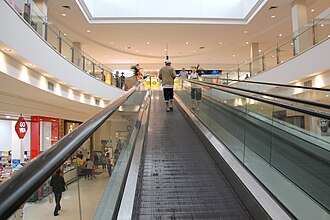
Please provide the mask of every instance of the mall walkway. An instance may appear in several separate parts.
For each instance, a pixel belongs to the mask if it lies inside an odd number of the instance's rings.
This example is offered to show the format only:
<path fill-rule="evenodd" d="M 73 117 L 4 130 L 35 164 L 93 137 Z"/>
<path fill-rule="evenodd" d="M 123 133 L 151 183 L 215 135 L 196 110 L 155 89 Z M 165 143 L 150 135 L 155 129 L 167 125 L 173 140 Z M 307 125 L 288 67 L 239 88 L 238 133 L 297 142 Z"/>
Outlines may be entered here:
<path fill-rule="evenodd" d="M 56 217 L 52 214 L 56 203 L 48 203 L 48 196 L 42 200 L 35 203 L 26 203 L 23 210 L 23 220 L 43 220 L 47 219 L 68 220 L 80 219 L 79 213 L 78 200 L 78 185 L 76 180 L 73 184 L 68 185 L 68 190 L 63 193 L 61 203 L 62 209 Z M 80 178 L 80 182 L 79 182 L 81 202 L 82 218 L 88 220 L 93 219 L 95 212 L 103 193 L 105 187 L 108 182 L 109 178 L 107 172 L 103 172 L 92 180 L 88 180 L 84 178 Z M 100 169 L 97 171 L 101 171 Z"/>

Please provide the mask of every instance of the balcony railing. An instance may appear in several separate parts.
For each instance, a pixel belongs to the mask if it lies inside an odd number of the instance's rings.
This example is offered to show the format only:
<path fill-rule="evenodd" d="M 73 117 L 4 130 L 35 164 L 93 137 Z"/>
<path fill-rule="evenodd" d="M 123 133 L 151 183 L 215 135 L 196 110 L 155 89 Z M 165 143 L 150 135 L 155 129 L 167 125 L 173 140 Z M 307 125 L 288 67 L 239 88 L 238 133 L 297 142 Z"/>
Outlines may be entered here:
<path fill-rule="evenodd" d="M 113 75 L 111 69 L 105 66 L 83 51 L 61 32 L 37 6 L 34 1 L 28 0 L 4 0 L 19 14 L 20 14 L 43 39 L 48 42 L 51 47 L 58 52 L 67 60 L 88 74 L 103 82 L 107 84 L 116 86 L 116 80 Z"/>
<path fill-rule="evenodd" d="M 236 68 L 228 70 L 224 70 L 222 73 L 222 78 L 225 78 L 235 80 L 242 80 L 253 77 L 260 74 L 265 71 L 270 69 L 304 52 L 314 46 L 324 41 L 330 37 L 330 14 L 321 19 L 314 19 L 311 23 L 307 24 L 299 29 L 290 36 L 280 41 L 270 48 L 261 53 L 255 58 L 247 60 L 240 64 Z"/>

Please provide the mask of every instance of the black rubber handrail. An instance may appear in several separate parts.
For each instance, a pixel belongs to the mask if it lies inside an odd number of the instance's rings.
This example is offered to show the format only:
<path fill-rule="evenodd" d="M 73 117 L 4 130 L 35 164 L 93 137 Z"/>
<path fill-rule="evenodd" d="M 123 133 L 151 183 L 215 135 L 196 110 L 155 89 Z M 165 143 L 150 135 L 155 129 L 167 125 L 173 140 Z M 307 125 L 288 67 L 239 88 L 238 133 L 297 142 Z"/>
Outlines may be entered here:
<path fill-rule="evenodd" d="M 73 131 L 64 137 L 51 147 L 32 160 L 25 166 L 23 167 L 9 179 L 0 185 L 0 219 L 6 219 L 20 207 L 32 194 L 43 183 L 79 148 L 116 110 L 135 92 L 137 87 L 133 87 L 123 95 L 114 101 L 101 111 L 90 118 Z"/>
<path fill-rule="evenodd" d="M 218 78 L 214 78 L 216 79 L 227 81 L 235 81 L 243 83 L 259 84 L 264 85 L 269 85 L 283 87 L 295 88 L 299 88 L 309 90 L 323 91 L 330 92 L 330 89 L 325 88 L 321 88 L 306 86 L 291 85 L 285 84 L 274 83 L 264 82 L 255 81 L 245 80 L 238 80 L 230 79 Z M 214 79 L 213 78 L 209 78 L 212 79 Z"/>
<path fill-rule="evenodd" d="M 242 91 L 256 94 L 268 96 L 269 97 L 282 99 L 288 101 L 290 101 L 303 104 L 315 106 L 319 107 L 324 108 L 330 109 L 330 104 L 318 102 L 307 100 L 290 97 L 273 94 L 251 90 L 241 88 L 218 84 L 217 83 L 205 82 L 204 81 L 202 82 L 211 85 L 213 85 L 223 87 L 230 89 Z"/>
<path fill-rule="evenodd" d="M 252 99 L 266 103 L 285 108 L 303 113 L 311 115 L 317 117 L 325 119 L 330 120 L 330 114 L 326 112 L 320 111 L 313 109 L 307 108 L 305 107 L 295 106 L 277 101 L 264 98 L 246 94 L 241 92 L 236 91 L 232 91 L 232 87 L 227 88 L 223 88 L 217 84 L 218 85 L 213 85 L 203 82 L 192 80 L 184 80 L 192 83 L 197 84 L 211 88 L 233 94 Z M 254 93 L 254 90 L 250 92 Z"/>

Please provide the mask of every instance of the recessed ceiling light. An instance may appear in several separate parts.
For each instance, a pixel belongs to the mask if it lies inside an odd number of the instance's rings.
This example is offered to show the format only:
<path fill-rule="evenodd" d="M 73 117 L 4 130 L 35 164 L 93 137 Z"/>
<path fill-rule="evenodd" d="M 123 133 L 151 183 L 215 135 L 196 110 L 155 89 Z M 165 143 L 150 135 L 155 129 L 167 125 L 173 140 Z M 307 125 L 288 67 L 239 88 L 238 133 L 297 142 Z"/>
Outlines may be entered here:
<path fill-rule="evenodd" d="M 311 12 L 314 12 L 316 10 L 312 9 L 311 8 Z"/>
<path fill-rule="evenodd" d="M 326 95 L 326 97 L 329 97 L 329 95 Z"/>
<path fill-rule="evenodd" d="M 245 34 L 249 32 L 247 31 L 246 29 L 243 33 Z"/>
<path fill-rule="evenodd" d="M 147 45 L 151 44 L 149 43 L 151 42 L 147 42 Z"/>
<path fill-rule="evenodd" d="M 187 45 L 190 43 L 188 42 L 184 43 Z"/>
<path fill-rule="evenodd" d="M 233 55 L 231 56 L 235 57 L 235 55 Z"/>
<path fill-rule="evenodd" d="M 246 42 L 246 44 L 249 44 L 249 42 Z"/>
<path fill-rule="evenodd" d="M 65 34 L 64 32 L 64 36 L 67 36 L 66 32 Z"/>
<path fill-rule="evenodd" d="M 220 42 L 217 44 L 221 45 L 224 43 Z"/>
<path fill-rule="evenodd" d="M 281 33 L 277 36 L 282 37 L 282 34 Z"/>
<path fill-rule="evenodd" d="M 274 58 L 275 56 L 276 55 L 271 56 Z"/>
<path fill-rule="evenodd" d="M 245 64 L 246 63 L 249 61 L 245 60 Z"/>
<path fill-rule="evenodd" d="M 325 25 L 323 24 L 319 25 L 322 27 Z"/>
<path fill-rule="evenodd" d="M 8 48 L 6 48 L 5 47 L 4 52 L 11 52 L 12 50 Z"/>
<path fill-rule="evenodd" d="M 92 31 L 88 29 L 87 32 L 88 33 L 90 33 Z"/>
<path fill-rule="evenodd" d="M 165 48 L 165 51 L 167 51 L 167 48 Z"/>
<path fill-rule="evenodd" d="M 277 17 L 274 15 L 271 16 L 272 20 L 273 19 Z"/>
<path fill-rule="evenodd" d="M 66 17 L 68 15 L 65 13 L 60 14 L 64 17 Z"/>
<path fill-rule="evenodd" d="M 259 53 L 260 52 L 263 50 L 259 49 Z"/>
<path fill-rule="evenodd" d="M 110 42 L 110 44 L 114 44 L 114 42 Z"/>

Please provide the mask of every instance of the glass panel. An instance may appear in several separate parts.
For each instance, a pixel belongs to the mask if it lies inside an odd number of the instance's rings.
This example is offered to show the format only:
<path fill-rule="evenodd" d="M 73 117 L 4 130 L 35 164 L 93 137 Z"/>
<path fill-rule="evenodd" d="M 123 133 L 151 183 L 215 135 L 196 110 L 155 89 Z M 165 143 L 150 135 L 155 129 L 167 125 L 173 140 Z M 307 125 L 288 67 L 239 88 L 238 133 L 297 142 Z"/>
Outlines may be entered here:
<path fill-rule="evenodd" d="M 61 47 L 61 53 L 70 63 L 72 60 L 72 46 L 66 41 L 64 40 L 66 39 L 61 38 L 62 42 Z"/>
<path fill-rule="evenodd" d="M 57 51 L 59 51 L 59 42 L 58 35 L 59 37 L 59 32 L 56 27 L 52 24 L 48 23 L 47 28 L 47 42 Z"/>
<path fill-rule="evenodd" d="M 319 21 L 318 22 L 315 26 L 316 43 L 318 43 L 330 37 L 330 25 L 328 21 L 327 20 L 329 19 L 330 15 L 325 19 L 323 19 Z"/>
<path fill-rule="evenodd" d="M 278 50 L 279 62 L 282 63 L 289 59 L 293 57 L 293 50 L 294 50 L 293 46 L 293 42 L 290 40 L 286 40 L 279 43 Z"/>
<path fill-rule="evenodd" d="M 306 25 L 306 26 L 303 27 L 299 29 L 300 30 L 296 33 L 294 34 L 300 34 L 295 38 L 293 40 L 295 48 L 295 53 L 298 54 L 302 53 L 303 52 L 309 48 L 313 46 L 313 29 Z"/>
<path fill-rule="evenodd" d="M 272 50 L 272 51 L 265 53 L 265 66 L 266 70 L 272 68 L 277 65 L 277 57 L 276 57 L 277 55 L 276 50 Z"/>
<path fill-rule="evenodd" d="M 43 24 L 45 20 L 45 17 L 41 10 L 40 10 L 36 4 L 33 1 L 29 4 L 31 4 L 31 25 L 35 31 L 37 31 L 40 36 L 43 36 L 44 29 Z"/>

